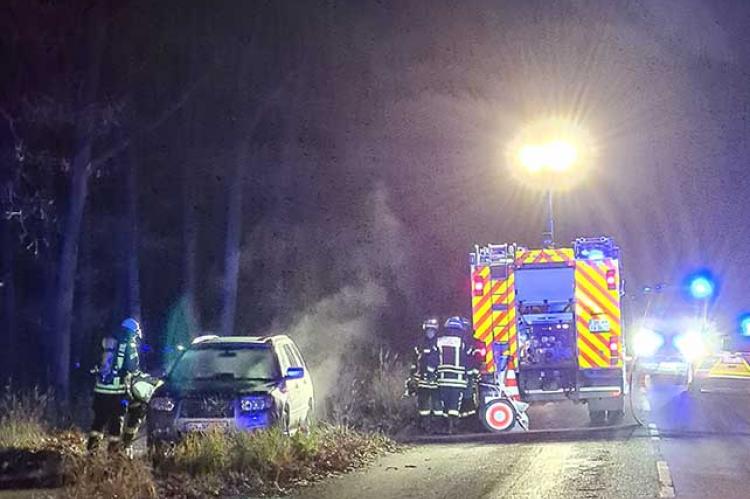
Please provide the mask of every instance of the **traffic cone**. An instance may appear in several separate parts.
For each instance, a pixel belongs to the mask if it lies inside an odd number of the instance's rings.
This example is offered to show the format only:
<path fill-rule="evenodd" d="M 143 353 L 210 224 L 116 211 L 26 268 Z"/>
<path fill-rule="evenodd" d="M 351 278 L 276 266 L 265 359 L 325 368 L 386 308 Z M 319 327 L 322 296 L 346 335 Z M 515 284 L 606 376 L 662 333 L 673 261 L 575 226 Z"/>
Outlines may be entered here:
<path fill-rule="evenodd" d="M 505 374 L 504 384 L 506 393 L 509 398 L 515 401 L 520 401 L 521 399 L 517 381 L 516 376 L 513 357 L 509 357 Z"/>

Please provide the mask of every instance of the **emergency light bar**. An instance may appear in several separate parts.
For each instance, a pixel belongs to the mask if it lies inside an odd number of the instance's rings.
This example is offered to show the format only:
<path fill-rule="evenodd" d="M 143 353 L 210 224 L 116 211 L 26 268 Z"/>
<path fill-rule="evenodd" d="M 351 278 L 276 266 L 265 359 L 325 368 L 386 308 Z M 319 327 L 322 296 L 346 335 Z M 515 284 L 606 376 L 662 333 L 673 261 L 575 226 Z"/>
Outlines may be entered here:
<path fill-rule="evenodd" d="M 613 239 L 609 237 L 604 236 L 593 238 L 579 238 L 575 240 L 574 245 L 575 259 L 592 260 L 601 260 L 607 258 L 619 259 L 619 249 L 615 244 Z"/>

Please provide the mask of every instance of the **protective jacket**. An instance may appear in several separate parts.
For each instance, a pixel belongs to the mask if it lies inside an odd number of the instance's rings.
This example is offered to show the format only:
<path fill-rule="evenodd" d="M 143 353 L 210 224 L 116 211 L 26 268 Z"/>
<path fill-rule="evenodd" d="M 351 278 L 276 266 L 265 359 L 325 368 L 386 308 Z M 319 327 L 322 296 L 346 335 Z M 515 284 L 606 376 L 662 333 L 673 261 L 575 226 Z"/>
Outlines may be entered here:
<path fill-rule="evenodd" d="M 444 331 L 437 339 L 437 346 L 439 354 L 439 362 L 437 370 L 437 382 L 439 386 L 459 388 L 464 389 L 467 385 L 467 367 L 469 350 L 462 334 L 458 331 L 448 329 Z"/>
<path fill-rule="evenodd" d="M 416 379 L 418 388 L 437 388 L 437 371 L 439 360 L 439 354 L 436 339 L 431 339 L 424 337 L 414 349 L 414 356 L 411 368 L 411 376 Z"/>
<path fill-rule="evenodd" d="M 120 333 L 106 337 L 102 340 L 102 357 L 97 376 L 97 380 L 94 391 L 103 394 L 127 394 L 126 378 L 130 375 L 139 371 L 140 365 L 137 341 L 137 337 L 123 329 Z"/>

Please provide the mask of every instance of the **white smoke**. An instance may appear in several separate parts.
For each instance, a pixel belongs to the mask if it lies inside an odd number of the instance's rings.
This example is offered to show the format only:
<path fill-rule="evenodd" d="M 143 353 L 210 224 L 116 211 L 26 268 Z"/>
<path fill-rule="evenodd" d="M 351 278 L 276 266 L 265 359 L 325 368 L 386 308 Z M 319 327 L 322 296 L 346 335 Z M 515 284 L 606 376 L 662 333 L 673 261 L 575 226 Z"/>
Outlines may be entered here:
<path fill-rule="evenodd" d="M 343 371 L 347 360 L 357 350 L 363 347 L 377 348 L 382 341 L 384 324 L 383 314 L 395 299 L 387 293 L 395 285 L 402 298 L 411 296 L 409 289 L 409 259 L 401 222 L 389 206 L 387 189 L 379 183 L 368 198 L 369 218 L 358 235 L 359 244 L 344 251 L 335 264 L 350 270 L 348 283 L 336 292 L 325 297 L 292 319 L 290 326 L 284 327 L 279 323 L 271 329 L 278 334 L 286 334 L 293 338 L 299 347 L 312 374 L 319 412 L 329 395 L 335 395 L 336 389 L 349 380 Z"/>

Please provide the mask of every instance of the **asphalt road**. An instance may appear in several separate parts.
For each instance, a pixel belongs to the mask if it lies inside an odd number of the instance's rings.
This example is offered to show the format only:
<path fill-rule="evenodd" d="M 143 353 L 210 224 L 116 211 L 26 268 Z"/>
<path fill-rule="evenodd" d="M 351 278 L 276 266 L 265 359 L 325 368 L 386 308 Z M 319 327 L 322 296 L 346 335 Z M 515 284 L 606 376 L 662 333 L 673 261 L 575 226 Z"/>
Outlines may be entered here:
<path fill-rule="evenodd" d="M 618 498 L 659 497 L 750 498 L 750 381 L 747 394 L 686 393 L 684 386 L 648 382 L 647 386 L 634 388 L 633 406 L 642 426 L 629 414 L 622 427 L 599 429 L 588 426 L 586 408 L 569 404 L 531 408 L 530 418 L 533 431 L 527 434 L 499 435 L 492 436 L 471 434 L 454 437 L 434 437 L 415 442 L 405 452 L 385 457 L 364 470 L 330 480 L 299 491 L 297 496 L 304 498 L 358 497 L 363 498 L 537 498 Z"/>

